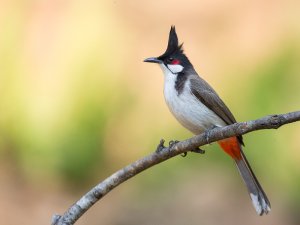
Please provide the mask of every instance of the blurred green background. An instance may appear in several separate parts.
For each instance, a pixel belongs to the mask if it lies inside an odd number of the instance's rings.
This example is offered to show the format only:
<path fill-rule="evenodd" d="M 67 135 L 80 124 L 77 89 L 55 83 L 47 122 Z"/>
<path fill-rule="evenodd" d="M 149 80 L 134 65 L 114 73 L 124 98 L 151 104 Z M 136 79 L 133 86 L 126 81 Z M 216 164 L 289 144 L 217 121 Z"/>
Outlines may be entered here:
<path fill-rule="evenodd" d="M 53 213 L 62 213 L 87 190 L 118 169 L 153 151 L 161 138 L 181 140 L 193 136 L 178 124 L 168 110 L 163 98 L 163 75 L 159 67 L 141 62 L 144 58 L 161 54 L 165 51 L 170 26 L 175 24 L 180 41 L 185 43 L 183 47 L 199 74 L 213 86 L 232 110 L 239 122 L 254 119 L 270 114 L 289 112 L 300 109 L 300 27 L 299 0 L 257 1 L 211 0 L 161 1 L 78 0 L 72 1 L 47 0 L 41 1 L 17 1 L 1 0 L 0 6 L 0 215 L 2 223 L 7 225 L 24 224 L 49 224 Z M 148 170 L 123 184 L 98 203 L 79 220 L 78 224 L 136 225 L 172 224 L 245 224 L 280 224 L 295 225 L 300 223 L 300 123 L 295 123 L 278 129 L 254 132 L 245 136 L 246 154 L 271 201 L 272 209 L 270 215 L 262 217 L 256 215 L 244 186 L 231 160 L 214 144 L 207 146 L 205 155 L 188 154 L 186 158 L 177 157 Z"/>

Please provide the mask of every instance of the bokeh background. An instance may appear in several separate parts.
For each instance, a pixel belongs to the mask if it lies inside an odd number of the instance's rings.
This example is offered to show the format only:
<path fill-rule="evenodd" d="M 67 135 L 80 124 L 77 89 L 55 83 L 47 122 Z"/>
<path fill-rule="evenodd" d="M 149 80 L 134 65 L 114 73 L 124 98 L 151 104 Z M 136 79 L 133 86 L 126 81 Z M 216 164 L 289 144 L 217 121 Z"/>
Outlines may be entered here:
<path fill-rule="evenodd" d="M 163 76 L 158 66 L 142 63 L 143 58 L 160 55 L 165 50 L 170 26 L 175 24 L 180 41 L 185 43 L 184 48 L 196 69 L 220 94 L 240 122 L 271 114 L 288 112 L 300 109 L 300 2 L 295 0 L 238 1 L 234 0 L 138 1 L 54 0 L 34 1 L 0 0 L 0 212 L 1 224 L 50 224 L 53 213 L 62 213 L 84 193 L 97 183 L 118 169 L 153 151 L 161 138 L 181 140 L 193 136 L 176 122 L 168 110 L 163 98 Z M 253 209 L 245 187 L 232 161 L 214 144 L 207 146 L 205 155 L 188 154 L 186 158 L 177 157 L 148 170 L 123 184 L 100 201 L 79 220 L 78 224 L 138 225 L 225 224 L 280 224 L 293 225 L 300 224 L 300 123 L 295 123 L 278 129 L 254 132 L 245 136 L 246 153 L 272 204 L 272 211 L 269 216 L 258 217 Z"/>

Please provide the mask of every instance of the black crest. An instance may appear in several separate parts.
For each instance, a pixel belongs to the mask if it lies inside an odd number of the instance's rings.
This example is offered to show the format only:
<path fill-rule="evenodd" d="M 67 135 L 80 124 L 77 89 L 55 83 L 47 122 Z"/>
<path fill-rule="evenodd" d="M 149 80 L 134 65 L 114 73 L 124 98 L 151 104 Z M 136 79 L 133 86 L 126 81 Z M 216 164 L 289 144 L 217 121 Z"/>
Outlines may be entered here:
<path fill-rule="evenodd" d="M 182 45 L 184 44 L 179 45 L 178 42 L 178 38 L 176 33 L 175 26 L 171 26 L 170 33 L 169 31 L 169 36 L 168 45 L 166 50 L 164 54 L 159 57 L 159 58 L 163 58 L 167 56 L 169 56 L 173 54 L 179 53 L 183 53 Z"/>

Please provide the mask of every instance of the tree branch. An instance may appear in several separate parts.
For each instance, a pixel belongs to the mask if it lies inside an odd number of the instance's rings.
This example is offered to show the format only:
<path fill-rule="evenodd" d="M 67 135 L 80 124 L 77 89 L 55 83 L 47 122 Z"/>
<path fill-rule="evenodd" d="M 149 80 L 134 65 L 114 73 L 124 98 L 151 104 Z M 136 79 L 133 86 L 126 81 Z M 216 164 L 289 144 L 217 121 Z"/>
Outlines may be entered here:
<path fill-rule="evenodd" d="M 211 143 L 222 139 L 245 134 L 256 130 L 267 129 L 276 129 L 283 125 L 290 123 L 295 122 L 300 120 L 300 111 L 291 112 L 291 113 L 267 116 L 259 119 L 246 122 L 237 123 L 221 128 L 215 128 L 206 133 L 201 134 L 175 144 L 170 147 L 163 147 L 164 140 L 161 141 L 158 147 L 159 151 L 155 151 L 149 155 L 144 157 L 121 169 L 110 176 L 93 188 L 67 210 L 62 216 L 54 215 L 52 219 L 52 225 L 71 225 L 75 223 L 88 209 L 109 192 L 120 184 L 132 177 L 145 170 L 174 156 L 190 151 L 200 146 L 208 144 L 207 142 Z"/>

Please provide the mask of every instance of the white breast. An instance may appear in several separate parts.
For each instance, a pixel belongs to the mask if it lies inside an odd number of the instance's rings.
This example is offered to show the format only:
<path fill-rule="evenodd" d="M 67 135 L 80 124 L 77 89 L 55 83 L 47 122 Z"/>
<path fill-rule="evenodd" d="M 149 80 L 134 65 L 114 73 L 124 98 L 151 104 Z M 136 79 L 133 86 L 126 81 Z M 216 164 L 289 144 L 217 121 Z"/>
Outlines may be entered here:
<path fill-rule="evenodd" d="M 205 130 L 210 128 L 214 126 L 225 126 L 224 121 L 212 111 L 203 104 L 191 93 L 189 80 L 186 81 L 182 92 L 179 95 L 175 87 L 175 82 L 178 75 L 171 73 L 164 65 L 160 65 L 165 75 L 164 80 L 164 92 L 165 100 L 169 108 L 172 113 L 180 123 L 194 134 L 200 134 Z"/>

